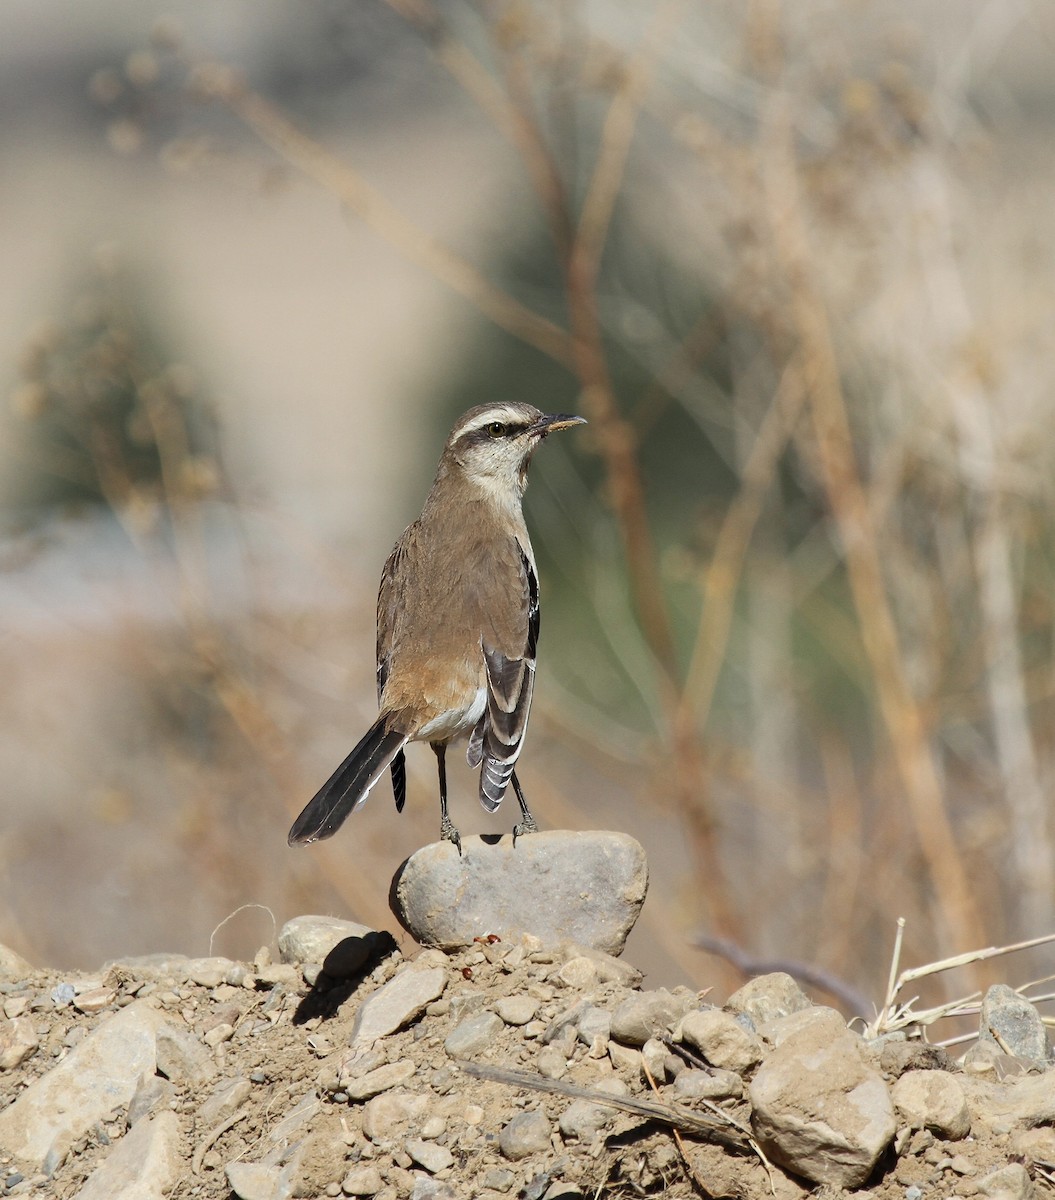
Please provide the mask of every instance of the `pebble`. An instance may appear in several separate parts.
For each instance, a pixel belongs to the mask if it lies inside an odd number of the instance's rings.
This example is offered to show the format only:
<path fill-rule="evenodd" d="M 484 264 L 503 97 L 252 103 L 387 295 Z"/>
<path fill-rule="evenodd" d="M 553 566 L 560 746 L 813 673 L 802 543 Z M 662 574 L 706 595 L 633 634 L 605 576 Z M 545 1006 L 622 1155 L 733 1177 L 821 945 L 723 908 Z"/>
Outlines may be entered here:
<path fill-rule="evenodd" d="M 58 1135 L 78 1138 L 117 1107 L 130 1103 L 142 1074 L 153 1075 L 156 1069 L 155 1036 L 163 1018 L 145 1001 L 137 1001 L 105 1019 L 46 1074 L 32 1082 L 0 1115 L 0 1149 L 40 1167 Z"/>
<path fill-rule="evenodd" d="M 368 926 L 330 916 L 316 915 L 303 915 L 291 919 L 284 924 L 278 935 L 278 948 L 282 962 L 288 964 L 317 963 L 322 964 L 329 954 L 341 943 L 347 939 L 354 939 L 363 944 L 364 951 L 362 962 L 367 960 L 375 931 Z"/>
<path fill-rule="evenodd" d="M 733 1071 L 717 1069 L 708 1071 L 693 1069 L 685 1069 L 677 1074 L 673 1084 L 675 1095 L 681 1100 L 703 1099 L 716 1100 L 727 1098 L 739 1098 L 743 1093 L 743 1082 L 740 1075 Z"/>
<path fill-rule="evenodd" d="M 384 1185 L 378 1167 L 371 1165 L 354 1167 L 345 1177 L 341 1184 L 341 1189 L 346 1196 L 374 1196 L 381 1191 Z"/>
<path fill-rule="evenodd" d="M 223 1082 L 202 1104 L 198 1112 L 199 1121 L 209 1127 L 229 1117 L 240 1108 L 251 1095 L 252 1085 L 248 1079 L 240 1078 Z"/>
<path fill-rule="evenodd" d="M 1046 1030 L 1037 1007 L 1006 985 L 998 984 L 989 987 L 982 999 L 979 1020 L 979 1043 L 994 1043 L 1005 1053 L 1027 1059 L 1042 1067 L 1048 1065 L 1049 1053 Z"/>
<path fill-rule="evenodd" d="M 913 1128 L 926 1128 L 944 1139 L 957 1141 L 967 1136 L 970 1130 L 970 1116 L 963 1087 L 956 1077 L 947 1072 L 935 1070 L 906 1071 L 894 1084 L 892 1094 L 894 1105 L 904 1120 Z"/>
<path fill-rule="evenodd" d="M 973 1182 L 972 1193 L 977 1196 L 988 1197 L 992 1200 L 1032 1200 L 1036 1193 L 1033 1183 L 1025 1167 L 1016 1163 L 1007 1165 L 992 1172 Z"/>
<path fill-rule="evenodd" d="M 215 988 L 226 982 L 228 976 L 237 964 L 224 957 L 214 956 L 187 960 L 182 965 L 181 975 L 185 979 L 202 987 Z"/>
<path fill-rule="evenodd" d="M 481 1182 L 483 1189 L 504 1193 L 512 1190 L 517 1181 L 517 1176 L 507 1168 L 490 1168 L 482 1178 Z"/>
<path fill-rule="evenodd" d="M 783 972 L 774 972 L 753 978 L 729 996 L 725 1006 L 728 1011 L 748 1016 L 756 1028 L 762 1024 L 810 1008 L 811 1002 L 791 975 Z"/>
<path fill-rule="evenodd" d="M 570 940 L 614 954 L 620 953 L 641 909 L 647 889 L 647 864 L 642 846 L 625 833 L 545 831 L 520 839 L 514 849 L 512 838 L 505 837 L 495 844 L 474 836 L 463 839 L 461 856 L 448 841 L 420 848 L 403 866 L 393 887 L 393 908 L 402 925 L 422 944 L 451 948 L 471 944 L 476 937 L 494 933 L 511 942 L 529 931 L 549 946 Z"/>
<path fill-rule="evenodd" d="M 484 1011 L 465 1017 L 445 1039 L 444 1048 L 450 1057 L 458 1059 L 467 1059 L 473 1057 L 489 1047 L 503 1027 L 503 1021 L 495 1012 Z"/>
<path fill-rule="evenodd" d="M 26 1017 L 17 1016 L 0 1022 L 0 1070 L 12 1070 L 18 1067 L 35 1053 L 40 1044 L 38 1036 L 32 1020 Z"/>
<path fill-rule="evenodd" d="M 414 1095 L 405 1091 L 390 1091 L 378 1095 L 368 1101 L 363 1110 L 362 1127 L 364 1135 L 373 1143 L 382 1143 L 392 1141 L 407 1122 L 419 1119 L 427 1108 L 428 1098 L 423 1095 Z"/>
<path fill-rule="evenodd" d="M 503 997 L 496 1002 L 494 1007 L 496 1012 L 503 1022 L 512 1026 L 522 1026 L 533 1020 L 537 1014 L 539 1006 L 537 1001 L 530 996 L 522 993 Z"/>
<path fill-rule="evenodd" d="M 567 1072 L 567 1056 L 557 1046 L 549 1045 L 540 1048 L 536 1061 L 536 1068 L 539 1074 L 551 1079 L 559 1079 Z"/>
<path fill-rule="evenodd" d="M 549 1149 L 551 1144 L 551 1124 L 543 1112 L 536 1110 L 521 1113 L 516 1116 L 503 1127 L 499 1137 L 499 1148 L 506 1158 L 515 1161 Z"/>
<path fill-rule="evenodd" d="M 579 956 L 569 959 L 559 970 L 556 976 L 565 986 L 578 990 L 586 990 L 594 988 L 598 981 L 597 969 L 592 961 L 588 957 Z"/>
<path fill-rule="evenodd" d="M 352 1031 L 352 1045 L 367 1044 L 389 1035 L 420 1017 L 429 1003 L 439 998 L 446 986 L 446 971 L 439 967 L 421 969 L 411 965 L 399 971 L 394 977 L 365 1000 L 357 1012 Z"/>
<path fill-rule="evenodd" d="M 453 1165 L 454 1157 L 449 1149 L 433 1141 L 412 1138 L 407 1140 L 404 1145 L 407 1153 L 413 1161 L 432 1174 L 446 1169 Z"/>
<path fill-rule="evenodd" d="M 719 1009 L 705 1009 L 688 1013 L 682 1020 L 675 1035 L 675 1039 L 695 1047 L 708 1063 L 719 1068 L 735 1071 L 742 1074 L 762 1060 L 763 1046 L 758 1036 L 744 1028 L 732 1014 Z"/>
<path fill-rule="evenodd" d="M 94 1014 L 102 1011 L 112 1005 L 116 998 L 116 989 L 101 986 L 76 994 L 72 1002 L 74 1008 L 85 1014 Z"/>
<path fill-rule="evenodd" d="M 350 1100 L 357 1101 L 368 1099 L 406 1082 L 416 1074 L 416 1066 L 412 1060 L 406 1059 L 381 1066 L 357 1078 L 347 1081 L 342 1079 L 341 1083 Z"/>
<path fill-rule="evenodd" d="M 621 1042 L 634 1046 L 642 1046 L 650 1038 L 671 1033 L 676 1025 L 697 1003 L 696 997 L 685 988 L 673 992 L 665 989 L 642 991 L 629 996 L 615 1008 L 611 1018 L 611 1037 Z"/>

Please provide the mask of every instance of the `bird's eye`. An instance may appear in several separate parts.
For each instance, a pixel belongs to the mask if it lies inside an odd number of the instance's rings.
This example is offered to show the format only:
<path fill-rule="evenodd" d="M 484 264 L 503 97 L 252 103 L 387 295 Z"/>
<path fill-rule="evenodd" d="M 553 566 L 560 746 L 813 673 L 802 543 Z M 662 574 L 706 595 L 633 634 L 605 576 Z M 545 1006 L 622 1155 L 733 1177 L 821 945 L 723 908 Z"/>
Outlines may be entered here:
<path fill-rule="evenodd" d="M 497 421 L 493 421 L 486 426 L 486 431 L 491 438 L 498 438 L 506 434 L 507 428 L 504 423 Z"/>

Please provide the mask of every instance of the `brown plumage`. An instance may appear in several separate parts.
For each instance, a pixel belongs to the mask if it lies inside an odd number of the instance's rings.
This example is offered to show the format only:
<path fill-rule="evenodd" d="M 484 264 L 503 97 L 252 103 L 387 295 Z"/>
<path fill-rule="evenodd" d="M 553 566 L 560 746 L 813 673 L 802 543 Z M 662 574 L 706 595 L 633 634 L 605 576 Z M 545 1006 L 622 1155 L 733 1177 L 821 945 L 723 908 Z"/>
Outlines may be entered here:
<path fill-rule="evenodd" d="M 544 414 L 526 403 L 482 405 L 464 414 L 451 431 L 421 516 L 404 531 L 383 568 L 377 614 L 378 719 L 296 820 L 289 834 L 290 845 L 330 837 L 363 800 L 387 767 L 391 769 L 397 810 L 405 804 L 405 743 L 428 740 L 438 758 L 442 837 L 461 845 L 447 811 L 445 755 L 447 744 L 469 736 L 468 765 L 481 767 L 479 797 L 487 811 L 495 811 L 511 781 L 523 815 L 513 837 L 536 829 L 514 769 L 527 725 L 533 688 L 539 613 L 535 564 L 521 508 L 531 456 L 548 433 L 582 423 L 582 417 Z"/>

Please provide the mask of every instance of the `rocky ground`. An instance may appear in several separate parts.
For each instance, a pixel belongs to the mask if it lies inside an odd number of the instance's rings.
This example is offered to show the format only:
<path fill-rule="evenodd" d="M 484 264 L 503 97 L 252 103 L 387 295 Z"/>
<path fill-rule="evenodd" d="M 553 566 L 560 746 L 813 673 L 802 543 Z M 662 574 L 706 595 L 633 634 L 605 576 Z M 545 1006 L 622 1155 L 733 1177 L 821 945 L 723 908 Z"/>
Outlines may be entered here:
<path fill-rule="evenodd" d="M 688 988 L 646 990 L 635 967 L 594 947 L 526 934 L 479 938 L 459 950 L 426 949 L 404 958 L 391 936 L 326 917 L 302 917 L 284 926 L 275 950 L 262 949 L 251 963 L 166 956 L 115 962 L 89 977 L 32 968 L 7 950 L 0 958 L 0 1195 L 113 1200 L 153 1200 L 162 1196 L 259 1200 L 328 1196 L 532 1198 L 593 1196 L 838 1197 L 909 1200 L 975 1196 L 1014 1200 L 1055 1193 L 1055 1074 L 1037 1010 L 1006 988 L 991 989 L 983 1015 L 984 1034 L 960 1061 L 922 1041 L 899 1036 L 867 1041 L 831 1009 L 814 1005 L 787 975 L 762 975 L 719 1004 Z"/>

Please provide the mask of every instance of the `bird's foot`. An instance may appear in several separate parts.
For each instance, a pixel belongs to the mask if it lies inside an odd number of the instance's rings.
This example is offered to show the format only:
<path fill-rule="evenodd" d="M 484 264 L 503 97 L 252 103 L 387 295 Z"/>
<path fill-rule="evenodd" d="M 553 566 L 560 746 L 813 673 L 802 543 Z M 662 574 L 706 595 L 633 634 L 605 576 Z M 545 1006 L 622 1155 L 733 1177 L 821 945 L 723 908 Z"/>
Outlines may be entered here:
<path fill-rule="evenodd" d="M 445 815 L 441 820 L 441 828 L 440 835 L 442 840 L 448 841 L 454 844 L 460 856 L 462 855 L 462 850 L 460 834 L 449 818 Z"/>
<path fill-rule="evenodd" d="M 514 826 L 512 832 L 514 848 L 518 837 L 526 834 L 539 832 L 539 828 L 534 818 L 528 813 L 524 813 L 524 820 Z"/>

